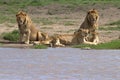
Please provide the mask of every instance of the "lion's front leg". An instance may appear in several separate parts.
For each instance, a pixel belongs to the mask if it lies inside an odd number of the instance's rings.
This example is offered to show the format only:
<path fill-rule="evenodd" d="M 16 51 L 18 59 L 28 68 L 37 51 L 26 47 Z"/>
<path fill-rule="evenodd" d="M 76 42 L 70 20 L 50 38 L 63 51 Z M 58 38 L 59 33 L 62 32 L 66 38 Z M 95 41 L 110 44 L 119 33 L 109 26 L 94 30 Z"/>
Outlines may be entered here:
<path fill-rule="evenodd" d="M 60 39 L 58 38 L 56 38 L 56 42 L 55 42 L 54 46 L 59 47 L 63 47 L 66 46 L 60 43 Z"/>
<path fill-rule="evenodd" d="M 23 34 L 21 32 L 20 35 L 19 41 L 22 42 L 23 42 Z"/>
<path fill-rule="evenodd" d="M 99 37 L 96 35 L 93 41 L 93 43 L 94 43 L 98 44 L 99 42 Z"/>
<path fill-rule="evenodd" d="M 26 33 L 25 44 L 29 44 L 30 40 L 30 36 L 31 32 L 30 30 L 26 30 L 25 35 Z"/>
<path fill-rule="evenodd" d="M 20 32 L 19 36 L 20 34 L 19 41 L 20 42 L 24 42 L 25 40 L 25 33 L 21 32 Z"/>
<path fill-rule="evenodd" d="M 83 37 L 83 43 L 85 44 L 96 45 L 98 44 L 95 42 L 86 41 L 85 37 L 84 39 Z"/>
<path fill-rule="evenodd" d="M 42 33 L 41 32 L 37 32 L 37 37 L 38 41 L 42 41 L 43 40 Z"/>

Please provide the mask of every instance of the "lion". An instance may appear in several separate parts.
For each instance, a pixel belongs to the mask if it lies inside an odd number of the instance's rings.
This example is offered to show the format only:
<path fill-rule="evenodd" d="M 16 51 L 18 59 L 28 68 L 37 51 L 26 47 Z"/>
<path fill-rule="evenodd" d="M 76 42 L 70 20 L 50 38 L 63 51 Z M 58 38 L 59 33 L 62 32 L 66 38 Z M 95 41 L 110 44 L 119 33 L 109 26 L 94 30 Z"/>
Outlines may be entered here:
<path fill-rule="evenodd" d="M 16 15 L 16 19 L 18 24 L 20 35 L 20 42 L 24 42 L 25 44 L 29 44 L 31 40 L 32 41 L 42 41 L 46 39 L 47 38 L 47 34 L 39 31 L 34 25 L 32 21 L 28 15 L 24 12 L 23 11 L 19 11 Z"/>
<path fill-rule="evenodd" d="M 93 35 L 90 39 L 89 36 L 89 30 L 87 29 L 78 29 L 80 30 L 75 33 L 74 32 L 74 36 L 72 42 L 74 44 L 89 44 L 94 45 L 98 44 L 99 40 L 98 35 L 98 33 L 94 32 L 91 34 Z"/>
<path fill-rule="evenodd" d="M 64 47 L 66 45 L 70 45 L 71 42 L 70 38 L 72 38 L 72 35 L 66 34 L 61 34 L 63 35 L 59 34 L 55 34 L 53 35 L 48 37 L 46 40 L 42 41 L 35 42 L 34 44 L 42 44 L 49 45 L 51 47 Z"/>
<path fill-rule="evenodd" d="M 83 41 L 86 41 L 89 31 L 88 29 L 79 29 L 78 31 L 74 33 L 73 41 L 72 39 L 73 44 L 80 44 L 85 42 Z"/>

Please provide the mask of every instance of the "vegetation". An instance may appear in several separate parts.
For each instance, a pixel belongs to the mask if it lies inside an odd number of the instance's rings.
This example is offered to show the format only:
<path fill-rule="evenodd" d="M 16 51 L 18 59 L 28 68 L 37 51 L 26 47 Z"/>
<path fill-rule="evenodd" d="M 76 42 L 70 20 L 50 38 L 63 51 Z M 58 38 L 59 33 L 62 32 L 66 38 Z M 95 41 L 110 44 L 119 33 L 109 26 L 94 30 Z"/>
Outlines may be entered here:
<path fill-rule="evenodd" d="M 14 30 L 14 31 L 8 33 L 4 33 L 2 34 L 3 38 L 3 39 L 11 41 L 18 41 L 19 37 L 19 33 L 18 30 Z"/>
<path fill-rule="evenodd" d="M 83 4 L 96 3 L 116 3 L 120 1 L 118 0 L 0 0 L 0 4 L 13 5 L 21 7 L 25 7 L 30 5 L 31 6 L 42 6 L 54 3 L 68 4 L 76 5 Z"/>
<path fill-rule="evenodd" d="M 99 30 L 120 30 L 120 26 L 116 25 L 114 26 L 107 26 L 99 27 Z"/>
<path fill-rule="evenodd" d="M 37 49 L 45 49 L 49 48 L 45 45 L 41 45 L 43 44 L 39 45 L 34 45 L 34 48 Z"/>
<path fill-rule="evenodd" d="M 4 44 L 0 43 L 0 47 L 1 46 Z"/>
<path fill-rule="evenodd" d="M 110 23 L 109 25 L 119 25 L 120 27 L 120 20 L 118 20 L 118 21 Z"/>
<path fill-rule="evenodd" d="M 51 25 L 55 23 L 47 18 L 43 18 L 39 21 L 44 25 Z"/>
<path fill-rule="evenodd" d="M 0 15 L 3 15 L 1 16 L 0 17 L 0 23 L 2 23 L 6 21 L 9 22 L 15 23 L 16 19 L 12 17 L 14 17 L 16 16 L 12 14 L 16 14 L 18 11 L 19 10 L 23 10 L 27 11 L 27 7 L 30 6 L 44 6 L 49 5 L 54 3 L 54 4 L 69 5 L 68 8 L 70 9 L 74 9 L 79 6 L 81 5 L 85 5 L 85 6 L 89 4 L 93 5 L 97 3 L 102 4 L 108 4 L 108 3 L 112 4 L 119 7 L 117 8 L 120 8 L 120 5 L 119 0 L 0 0 L 0 8 L 1 12 Z M 48 21 L 47 24 L 51 24 L 53 23 Z M 48 11 L 48 14 L 50 14 L 52 13 Z"/>
<path fill-rule="evenodd" d="M 73 21 L 68 21 L 64 22 L 65 27 L 66 26 L 69 26 L 74 25 L 75 22 Z"/>
<path fill-rule="evenodd" d="M 112 22 L 108 24 L 106 26 L 102 26 L 98 28 L 101 30 L 120 30 L 120 20 L 119 20 L 115 22 Z"/>
<path fill-rule="evenodd" d="M 103 43 L 96 45 L 92 45 L 84 44 L 72 46 L 75 48 L 84 48 L 89 47 L 91 49 L 120 49 L 120 40 L 113 40 L 113 41 L 105 43 Z"/>

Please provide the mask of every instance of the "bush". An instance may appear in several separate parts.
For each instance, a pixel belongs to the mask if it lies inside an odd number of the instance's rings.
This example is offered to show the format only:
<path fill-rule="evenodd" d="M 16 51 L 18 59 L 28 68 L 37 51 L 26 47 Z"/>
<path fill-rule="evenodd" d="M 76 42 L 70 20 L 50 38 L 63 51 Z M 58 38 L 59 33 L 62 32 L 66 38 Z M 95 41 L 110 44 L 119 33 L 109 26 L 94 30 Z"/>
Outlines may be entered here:
<path fill-rule="evenodd" d="M 11 41 L 18 41 L 19 37 L 19 33 L 18 30 L 14 30 L 14 31 L 7 33 L 3 33 L 2 36 L 3 34 L 3 39 Z"/>

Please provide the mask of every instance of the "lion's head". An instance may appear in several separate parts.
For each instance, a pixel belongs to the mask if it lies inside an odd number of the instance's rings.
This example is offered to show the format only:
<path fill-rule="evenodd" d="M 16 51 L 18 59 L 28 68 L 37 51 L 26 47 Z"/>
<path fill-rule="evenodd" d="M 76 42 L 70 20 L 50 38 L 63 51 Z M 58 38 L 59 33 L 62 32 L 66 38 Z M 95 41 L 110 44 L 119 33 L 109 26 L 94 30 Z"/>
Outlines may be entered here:
<path fill-rule="evenodd" d="M 89 30 L 87 29 L 79 29 L 78 31 L 74 33 L 77 37 L 87 37 L 87 36 L 89 32 Z"/>
<path fill-rule="evenodd" d="M 21 11 L 16 14 L 16 19 L 19 25 L 25 24 L 25 22 L 27 14 L 25 12 Z"/>
<path fill-rule="evenodd" d="M 19 11 L 16 15 L 16 19 L 18 23 L 18 25 L 23 25 L 28 23 L 28 20 L 30 24 L 31 20 L 28 16 L 27 13 L 23 12 L 24 11 Z"/>
<path fill-rule="evenodd" d="M 91 27 L 91 28 L 95 28 L 96 29 L 98 25 L 98 21 L 99 17 L 97 10 L 93 9 L 91 10 L 89 10 L 87 14 L 86 19 L 88 23 Z"/>

